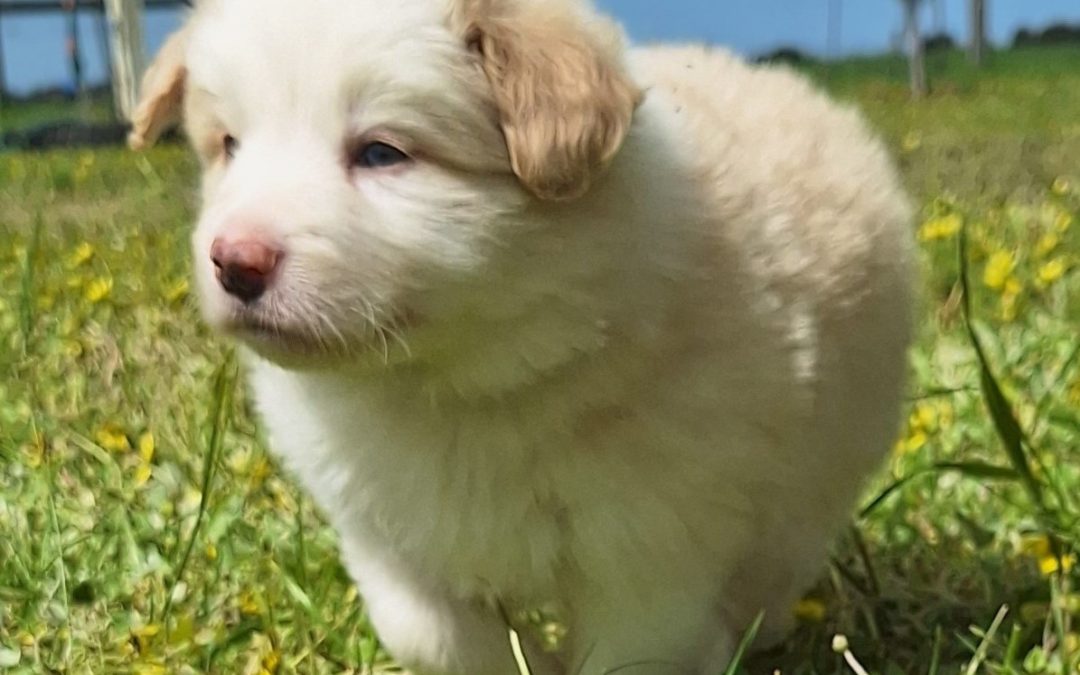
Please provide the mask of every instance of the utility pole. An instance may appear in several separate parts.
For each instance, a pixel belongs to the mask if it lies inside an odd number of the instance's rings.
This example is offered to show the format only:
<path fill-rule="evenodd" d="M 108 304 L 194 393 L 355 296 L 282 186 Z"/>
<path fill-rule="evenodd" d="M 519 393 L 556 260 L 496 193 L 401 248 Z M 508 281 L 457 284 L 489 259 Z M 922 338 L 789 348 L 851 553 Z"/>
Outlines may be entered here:
<path fill-rule="evenodd" d="M 0 3 L 0 103 L 2 103 L 7 93 L 7 86 L 5 65 L 4 58 L 3 31 L 3 24 L 2 20 L 3 14 L 3 5 Z"/>
<path fill-rule="evenodd" d="M 927 95 L 928 91 L 925 63 L 925 48 L 919 25 L 919 14 L 920 0 L 902 0 L 905 12 L 905 33 L 908 46 L 910 75 L 912 94 L 914 98 L 921 98 Z"/>
<path fill-rule="evenodd" d="M 123 119 L 130 120 L 137 101 L 139 84 L 146 67 L 146 63 L 142 23 L 142 6 L 140 0 L 105 0 L 105 7 L 108 23 L 113 92 L 116 109 Z"/>
<path fill-rule="evenodd" d="M 970 0 L 970 8 L 969 12 L 970 28 L 969 59 L 977 66 L 982 66 L 985 59 L 986 27 L 986 5 L 985 0 Z"/>

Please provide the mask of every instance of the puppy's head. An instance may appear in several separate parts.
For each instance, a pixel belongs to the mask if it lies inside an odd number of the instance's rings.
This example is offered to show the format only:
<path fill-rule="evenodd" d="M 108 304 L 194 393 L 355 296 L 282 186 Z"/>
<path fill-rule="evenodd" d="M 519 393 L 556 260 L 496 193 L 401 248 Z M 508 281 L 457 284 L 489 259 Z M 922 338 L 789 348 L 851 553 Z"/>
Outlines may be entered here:
<path fill-rule="evenodd" d="M 266 356 L 290 364 L 337 359 L 425 319 L 411 299 L 480 275 L 524 214 L 547 202 L 581 197 L 621 146 L 640 95 L 623 70 L 619 31 L 574 0 L 203 0 L 186 26 L 167 42 L 146 76 L 130 142 L 137 147 L 151 143 L 164 128 L 182 117 L 204 167 L 203 210 L 194 239 L 196 272 L 206 317 L 212 325 L 240 337 Z"/>

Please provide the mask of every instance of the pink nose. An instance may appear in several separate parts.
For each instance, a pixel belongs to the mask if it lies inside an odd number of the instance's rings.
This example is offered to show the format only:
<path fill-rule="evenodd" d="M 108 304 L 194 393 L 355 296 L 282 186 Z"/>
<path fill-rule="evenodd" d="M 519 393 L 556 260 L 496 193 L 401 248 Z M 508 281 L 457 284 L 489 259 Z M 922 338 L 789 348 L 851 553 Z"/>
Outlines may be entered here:
<path fill-rule="evenodd" d="M 265 241 L 256 239 L 243 239 L 234 241 L 218 238 L 212 244 L 210 256 L 215 267 L 218 280 L 226 292 L 246 303 L 251 303 L 263 295 L 272 281 L 283 254 L 281 250 Z"/>

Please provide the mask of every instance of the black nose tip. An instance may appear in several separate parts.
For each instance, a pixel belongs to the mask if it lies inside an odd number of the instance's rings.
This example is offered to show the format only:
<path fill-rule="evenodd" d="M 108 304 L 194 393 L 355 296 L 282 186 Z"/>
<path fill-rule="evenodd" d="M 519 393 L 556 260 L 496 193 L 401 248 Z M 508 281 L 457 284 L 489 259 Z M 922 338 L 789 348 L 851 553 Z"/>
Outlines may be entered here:
<path fill-rule="evenodd" d="M 217 267 L 219 281 L 226 292 L 246 303 L 254 302 L 264 294 L 267 288 L 267 276 L 254 269 L 235 265 L 226 265 Z"/>

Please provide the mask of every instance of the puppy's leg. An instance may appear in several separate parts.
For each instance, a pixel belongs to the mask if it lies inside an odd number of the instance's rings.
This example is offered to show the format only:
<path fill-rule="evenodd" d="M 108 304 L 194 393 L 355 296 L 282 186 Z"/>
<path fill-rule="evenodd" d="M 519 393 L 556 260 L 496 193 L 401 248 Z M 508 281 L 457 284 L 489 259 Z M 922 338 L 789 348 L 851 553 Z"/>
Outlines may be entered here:
<path fill-rule="evenodd" d="M 705 675 L 722 672 L 732 652 L 732 634 L 724 623 L 710 594 L 685 587 L 681 589 L 661 588 L 644 589 L 640 586 L 623 593 L 610 593 L 580 597 L 572 619 L 570 672 L 591 675 L 617 672 L 621 675 Z"/>
<path fill-rule="evenodd" d="M 392 565 L 387 562 L 357 555 L 354 548 L 346 558 L 351 572 L 356 580 L 379 639 L 397 661 L 415 675 L 514 675 L 518 673 L 506 626 L 497 613 L 480 602 L 457 598 L 438 589 L 436 584 L 425 583 L 416 579 L 406 565 Z M 554 660 L 531 648 L 527 656 L 535 675 L 562 675 L 562 670 Z"/>

